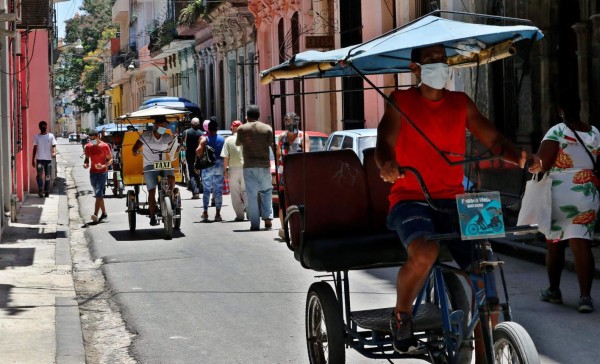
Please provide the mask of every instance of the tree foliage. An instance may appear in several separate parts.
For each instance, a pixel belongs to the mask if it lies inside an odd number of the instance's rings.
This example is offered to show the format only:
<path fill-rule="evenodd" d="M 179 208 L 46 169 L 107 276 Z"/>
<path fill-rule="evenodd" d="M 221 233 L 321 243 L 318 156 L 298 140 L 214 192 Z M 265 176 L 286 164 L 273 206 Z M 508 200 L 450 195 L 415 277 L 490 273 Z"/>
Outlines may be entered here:
<path fill-rule="evenodd" d="M 116 27 L 112 22 L 112 0 L 84 0 L 79 10 L 83 11 L 83 15 L 77 14 L 71 19 L 65 21 L 65 44 L 75 44 L 79 38 L 82 42 L 83 50 L 81 55 L 76 54 L 73 47 L 65 47 L 59 59 L 60 64 L 56 72 L 55 83 L 62 90 L 73 90 L 76 97 L 74 103 L 81 112 L 93 112 L 97 113 L 104 109 L 104 102 L 95 92 L 99 83 L 103 81 L 104 65 L 99 57 L 106 42 L 116 34 Z"/>

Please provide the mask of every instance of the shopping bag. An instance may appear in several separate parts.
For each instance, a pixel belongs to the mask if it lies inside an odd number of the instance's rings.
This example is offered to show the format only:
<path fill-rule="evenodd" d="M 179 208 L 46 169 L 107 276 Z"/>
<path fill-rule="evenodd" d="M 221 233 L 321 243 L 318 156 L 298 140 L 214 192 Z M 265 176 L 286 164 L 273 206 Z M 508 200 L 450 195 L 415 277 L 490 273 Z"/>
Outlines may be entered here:
<path fill-rule="evenodd" d="M 229 179 L 224 179 L 223 187 L 223 191 L 222 194 L 224 195 L 228 195 L 230 194 Z"/>
<path fill-rule="evenodd" d="M 538 182 L 538 174 L 534 174 L 531 180 L 527 181 L 518 217 L 517 225 L 525 225 L 538 224 L 538 232 L 548 236 L 551 230 L 551 217 L 552 203 L 551 194 L 552 180 L 546 172 Z"/>

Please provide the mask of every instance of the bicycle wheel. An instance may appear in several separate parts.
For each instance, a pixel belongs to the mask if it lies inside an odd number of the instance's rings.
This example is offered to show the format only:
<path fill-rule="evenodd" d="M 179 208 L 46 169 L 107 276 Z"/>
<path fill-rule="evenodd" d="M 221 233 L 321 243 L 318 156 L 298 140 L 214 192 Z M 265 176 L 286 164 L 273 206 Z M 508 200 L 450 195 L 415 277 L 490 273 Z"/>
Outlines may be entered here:
<path fill-rule="evenodd" d="M 472 235 L 476 235 L 479 230 L 479 226 L 478 228 L 477 224 L 472 223 L 467 226 L 467 232 Z"/>
<path fill-rule="evenodd" d="M 164 225 L 165 239 L 171 239 L 173 232 L 173 212 L 171 199 L 168 195 L 163 198 L 162 208 L 161 210 L 163 223 Z"/>
<path fill-rule="evenodd" d="M 493 329 L 494 345 L 494 353 L 495 363 L 502 364 L 516 363 L 523 364 L 529 364 L 540 363 L 540 361 L 537 350 L 531 338 L 525 329 L 520 325 L 515 322 L 501 322 Z"/>
<path fill-rule="evenodd" d="M 462 283 L 457 275 L 451 272 L 444 272 L 444 280 L 451 307 L 449 308 L 453 311 L 459 310 L 463 311 L 464 316 L 461 324 L 463 336 L 466 334 L 471 318 L 471 311 L 468 297 Z M 473 348 L 470 342 L 463 337 L 463 341 L 459 344 L 458 350 L 456 363 L 464 364 L 471 363 L 471 360 L 473 352 Z"/>
<path fill-rule="evenodd" d="M 131 190 L 127 192 L 127 209 L 129 225 L 130 232 L 134 232 L 136 228 L 136 211 L 135 207 L 136 201 L 136 197 L 135 192 Z"/>
<path fill-rule="evenodd" d="M 310 364 L 345 363 L 345 352 L 344 339 L 345 335 L 342 317 L 341 307 L 330 285 L 324 282 L 316 282 L 311 285 L 308 292 L 306 304 L 306 337 L 309 360 Z"/>
<path fill-rule="evenodd" d="M 498 232 L 503 228 L 503 224 L 499 222 L 498 222 L 493 226 L 492 227 L 492 228 L 494 232 Z"/>

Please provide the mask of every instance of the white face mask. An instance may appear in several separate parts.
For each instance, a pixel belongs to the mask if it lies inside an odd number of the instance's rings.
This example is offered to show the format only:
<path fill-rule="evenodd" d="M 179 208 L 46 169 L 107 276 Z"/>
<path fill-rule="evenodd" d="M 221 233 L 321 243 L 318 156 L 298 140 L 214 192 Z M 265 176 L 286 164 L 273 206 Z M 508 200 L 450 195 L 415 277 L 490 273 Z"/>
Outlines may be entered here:
<path fill-rule="evenodd" d="M 98 139 L 92 139 L 89 141 L 93 144 L 91 145 L 97 145 L 98 143 Z"/>
<path fill-rule="evenodd" d="M 160 135 L 162 135 L 166 132 L 167 128 L 163 127 L 159 127 L 158 126 L 157 131 Z"/>
<path fill-rule="evenodd" d="M 433 63 L 429 64 L 421 65 L 421 82 L 426 85 L 434 89 L 442 89 L 449 78 L 449 68 L 448 64 L 444 63 Z"/>

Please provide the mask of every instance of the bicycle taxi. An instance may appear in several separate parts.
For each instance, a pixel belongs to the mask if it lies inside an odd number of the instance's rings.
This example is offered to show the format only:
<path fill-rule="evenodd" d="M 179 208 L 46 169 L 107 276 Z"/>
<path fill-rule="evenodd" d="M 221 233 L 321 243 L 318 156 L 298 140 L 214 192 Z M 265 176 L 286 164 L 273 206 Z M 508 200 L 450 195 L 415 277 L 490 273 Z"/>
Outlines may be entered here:
<path fill-rule="evenodd" d="M 351 348 L 368 358 L 383 359 L 419 358 L 432 363 L 471 363 L 474 354 L 476 325 L 481 324 L 486 363 L 539 363 L 538 352 L 526 329 L 513 321 L 501 262 L 493 253 L 487 238 L 520 232 L 535 232 L 536 226 L 504 227 L 499 192 L 470 193 L 457 196 L 458 213 L 444 210 L 434 204 L 418 171 L 410 167 L 401 167 L 402 171 L 416 176 L 430 205 L 438 211 L 448 212 L 455 223 L 461 225 L 461 234 L 438 234 L 427 239 L 441 241 L 459 238 L 471 242 L 471 266 L 465 270 L 458 269 L 443 250 L 414 303 L 415 336 L 420 348 L 405 355 L 393 350 L 390 323 L 392 307 L 358 310 L 352 308 L 349 278 L 351 271 L 402 265 L 407 256 L 395 232 L 387 231 L 385 224 L 388 207 L 387 197 L 391 185 L 382 181 L 374 157 L 374 149 L 364 152 L 364 163 L 350 150 L 290 154 L 284 158 L 285 181 L 284 190 L 286 203 L 284 228 L 287 245 L 301 265 L 320 274 L 307 291 L 305 319 L 307 349 L 310 363 L 345 363 L 345 348 Z M 408 72 L 412 48 L 436 44 L 444 44 L 451 68 L 477 66 L 514 55 L 522 45 L 526 51 L 542 34 L 530 21 L 468 13 L 437 11 L 363 44 L 326 52 L 308 51 L 294 55 L 291 59 L 260 74 L 263 85 L 277 80 L 294 79 L 301 81 L 301 96 L 318 94 L 318 91 L 305 92 L 305 83 L 312 79 L 332 77 L 359 76 L 387 101 L 387 97 L 368 76 Z M 459 161 L 452 161 L 421 133 L 447 162 L 466 165 L 499 158 L 488 152 Z M 476 24 L 447 19 L 460 16 L 482 19 L 502 25 Z M 488 214 L 489 223 L 482 223 L 479 216 L 468 208 L 469 202 L 485 207 L 475 212 Z M 410 127 L 419 130 L 417 124 L 396 108 Z M 271 104 L 286 95 L 274 94 L 270 87 Z M 526 25 L 505 26 L 506 22 Z"/>
<path fill-rule="evenodd" d="M 145 128 L 151 127 L 156 117 L 163 116 L 170 122 L 182 122 L 190 112 L 176 109 L 155 106 L 120 116 L 118 122 L 129 126 L 129 128 L 123 135 L 121 151 L 121 168 L 122 180 L 125 187 L 133 187 L 126 192 L 126 204 L 130 231 L 134 232 L 136 228 L 136 214 L 149 216 L 148 192 L 145 186 L 143 163 L 143 154 L 133 154 L 133 147 L 140 137 Z M 167 177 L 159 177 L 156 217 L 158 221 L 163 223 L 165 239 L 172 239 L 174 230 L 179 230 L 181 225 L 181 199 L 178 187 L 170 189 Z M 181 183 L 183 179 L 181 171 L 179 154 L 179 142 L 176 136 L 170 144 L 163 150 L 151 150 L 151 152 L 158 155 L 157 161 L 153 163 L 153 171 L 174 171 L 175 183 Z M 169 128 L 165 133 L 173 135 L 174 134 Z M 143 144 L 142 148 L 151 148 Z"/>

